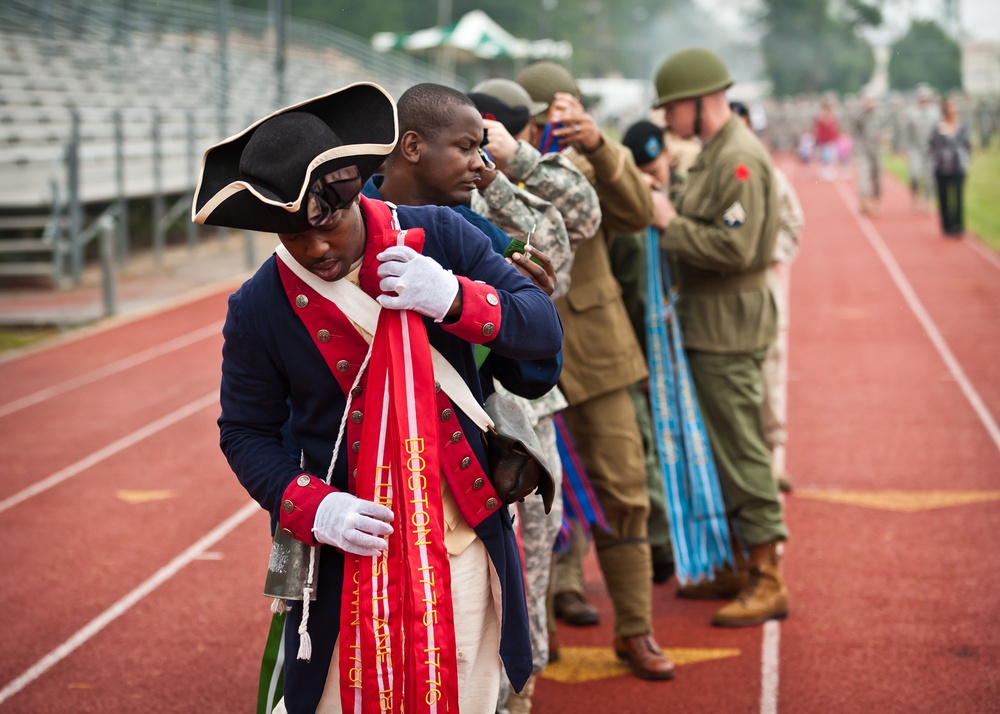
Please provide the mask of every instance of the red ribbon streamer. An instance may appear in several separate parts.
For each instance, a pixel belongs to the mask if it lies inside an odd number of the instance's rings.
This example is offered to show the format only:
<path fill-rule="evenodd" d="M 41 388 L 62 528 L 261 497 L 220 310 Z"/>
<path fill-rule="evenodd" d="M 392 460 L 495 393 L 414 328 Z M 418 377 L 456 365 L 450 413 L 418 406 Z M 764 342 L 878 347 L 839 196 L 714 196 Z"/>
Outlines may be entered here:
<path fill-rule="evenodd" d="M 356 495 L 390 506 L 394 513 L 394 533 L 388 538 L 388 549 L 378 558 L 347 556 L 342 606 L 340 652 L 341 698 L 344 711 L 365 714 L 458 712 L 457 666 L 449 563 L 445 546 L 435 389 L 430 348 L 422 318 L 414 312 L 382 309 L 374 338 L 368 371 L 361 445 L 358 460 Z M 420 252 L 423 246 L 423 230 L 387 231 L 378 237 L 382 248 L 402 243 Z"/>

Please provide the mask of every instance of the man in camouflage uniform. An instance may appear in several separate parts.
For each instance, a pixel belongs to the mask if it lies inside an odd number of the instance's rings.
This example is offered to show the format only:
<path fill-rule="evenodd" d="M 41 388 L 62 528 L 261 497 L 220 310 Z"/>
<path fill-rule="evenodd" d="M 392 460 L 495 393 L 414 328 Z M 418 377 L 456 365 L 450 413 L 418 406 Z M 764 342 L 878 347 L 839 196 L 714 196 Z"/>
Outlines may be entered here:
<path fill-rule="evenodd" d="M 866 91 L 861 100 L 860 106 L 852 118 L 850 126 L 854 141 L 860 210 L 868 216 L 877 210 L 881 195 L 881 138 L 882 134 L 881 119 L 874 96 Z"/>
<path fill-rule="evenodd" d="M 560 386 L 570 405 L 563 414 L 612 531 L 594 531 L 594 540 L 598 559 L 615 612 L 615 649 L 618 656 L 628 662 L 637 677 L 660 680 L 674 677 L 674 667 L 653 639 L 650 549 L 647 537 L 648 496 L 642 441 L 628 387 L 647 376 L 646 364 L 621 299 L 621 290 L 610 269 L 607 242 L 611 231 L 638 231 L 653 222 L 652 194 L 628 151 L 602 133 L 580 102 L 581 93 L 572 75 L 564 68 L 548 61 L 527 66 L 516 79 L 536 101 L 550 104 L 549 111 L 535 116 L 536 124 L 545 125 L 565 148 L 564 154 L 580 169 L 597 191 L 602 211 L 602 226 L 593 239 L 582 242 L 576 253 L 568 293 L 556 302 L 564 327 L 564 363 Z"/>
<path fill-rule="evenodd" d="M 656 73 L 657 104 L 664 108 L 667 121 L 682 136 L 698 135 L 704 146 L 691 172 L 677 209 L 662 234 L 661 245 L 677 259 L 680 288 L 679 310 L 691 372 L 714 454 L 731 524 L 750 551 L 749 577 L 739 593 L 719 591 L 719 595 L 739 595 L 715 614 L 712 623 L 722 626 L 751 626 L 788 615 L 788 597 L 782 573 L 779 546 L 788 537 L 763 428 L 761 363 L 776 334 L 777 310 L 767 281 L 778 225 L 777 196 L 770 157 L 755 136 L 733 115 L 724 92 L 733 83 L 725 66 L 715 54 L 702 48 L 689 48 L 666 58 Z"/>
<path fill-rule="evenodd" d="M 601 215 L 597 193 L 579 170 L 563 154 L 553 153 L 542 155 L 531 143 L 534 127 L 532 115 L 547 109 L 547 104 L 534 102 L 521 85 L 509 79 L 489 79 L 475 86 L 469 94 L 481 113 L 495 118 L 484 118 L 484 126 L 488 134 L 487 148 L 499 171 L 517 187 L 552 204 L 562 215 L 569 239 L 571 254 L 556 271 L 556 285 L 551 297 L 556 300 L 569 290 L 572 253 L 582 241 L 593 236 L 599 227 Z M 549 513 L 545 513 L 541 496 L 534 494 L 516 505 L 523 552 L 528 613 L 532 647 L 533 673 L 520 693 L 514 692 L 509 685 L 502 688 L 497 709 L 498 714 L 526 714 L 530 713 L 535 680 L 548 663 L 550 654 L 547 603 L 553 548 L 561 526 L 563 512 L 560 486 L 562 475 L 553 417 L 568 404 L 561 391 L 556 387 L 545 395 L 531 401 L 509 394 L 527 413 L 547 457 L 556 485 L 557 496 Z M 551 248 L 538 237 L 533 237 L 531 243 L 546 253 Z"/>
<path fill-rule="evenodd" d="M 915 103 L 905 114 L 903 137 L 903 147 L 907 155 L 910 191 L 914 209 L 928 210 L 932 207 L 934 187 L 933 167 L 930 154 L 930 140 L 940 118 L 939 112 L 933 100 L 933 92 L 928 85 L 919 85 L 916 91 Z"/>

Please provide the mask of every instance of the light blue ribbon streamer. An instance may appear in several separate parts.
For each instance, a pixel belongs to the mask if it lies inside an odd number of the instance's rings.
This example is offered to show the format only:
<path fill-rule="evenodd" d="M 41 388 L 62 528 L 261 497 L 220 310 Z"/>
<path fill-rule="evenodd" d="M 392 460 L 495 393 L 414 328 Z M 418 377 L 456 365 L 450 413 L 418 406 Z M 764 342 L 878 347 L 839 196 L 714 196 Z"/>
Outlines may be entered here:
<path fill-rule="evenodd" d="M 672 287 L 669 270 L 659 250 L 658 232 L 651 227 L 647 234 L 646 257 L 646 299 L 647 355 L 650 373 L 650 397 L 659 461 L 663 477 L 677 577 L 681 584 L 713 578 L 716 569 L 734 561 L 725 506 L 718 477 L 683 347 L 683 335 L 675 310 L 677 296 Z"/>

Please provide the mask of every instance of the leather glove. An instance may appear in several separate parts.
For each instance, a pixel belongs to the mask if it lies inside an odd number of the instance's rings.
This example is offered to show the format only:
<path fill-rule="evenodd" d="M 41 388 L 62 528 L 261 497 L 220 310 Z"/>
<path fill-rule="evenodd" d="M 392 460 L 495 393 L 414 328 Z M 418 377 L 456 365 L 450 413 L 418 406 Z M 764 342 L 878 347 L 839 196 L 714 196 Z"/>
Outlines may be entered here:
<path fill-rule="evenodd" d="M 424 256 L 405 246 L 391 246 L 376 257 L 381 262 L 377 271 L 381 279 L 380 287 L 383 292 L 396 292 L 396 295 L 380 295 L 377 299 L 383 307 L 399 310 L 413 310 L 440 322 L 446 317 L 459 291 L 458 279 L 450 271 L 446 270 L 431 258 Z"/>
<path fill-rule="evenodd" d="M 384 537 L 392 533 L 393 511 L 386 506 L 358 498 L 347 492 L 334 492 L 329 494 L 321 501 L 316 513 L 312 529 L 315 539 L 321 543 L 334 546 L 345 552 L 361 556 L 376 556 L 386 549 L 388 544 Z"/>

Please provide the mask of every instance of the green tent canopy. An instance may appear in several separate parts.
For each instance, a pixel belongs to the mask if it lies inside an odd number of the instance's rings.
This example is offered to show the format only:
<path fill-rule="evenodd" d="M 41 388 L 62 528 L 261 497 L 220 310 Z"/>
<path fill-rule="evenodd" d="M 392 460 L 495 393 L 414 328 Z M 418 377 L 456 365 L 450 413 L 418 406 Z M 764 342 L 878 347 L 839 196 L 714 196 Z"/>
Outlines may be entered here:
<path fill-rule="evenodd" d="M 572 46 L 570 42 L 549 40 L 529 40 L 513 36 L 481 10 L 472 10 L 452 25 L 431 27 L 408 34 L 385 32 L 376 33 L 372 38 L 372 46 L 378 51 L 387 52 L 394 49 L 399 49 L 413 53 L 434 53 L 445 48 L 456 50 L 459 57 L 468 60 L 509 58 L 514 59 L 537 60 L 543 59 L 564 60 L 572 56 Z"/>

